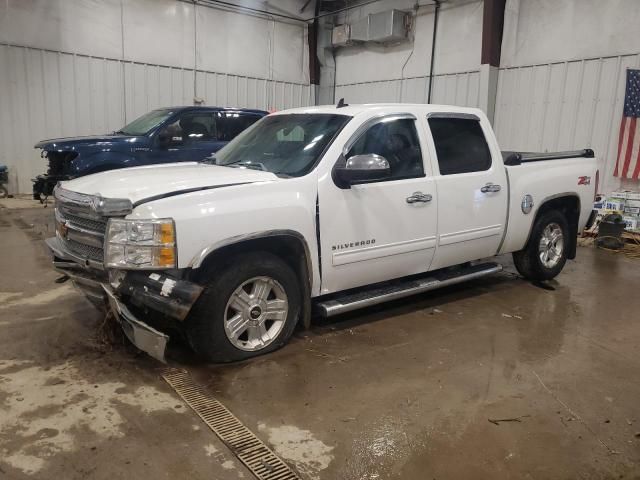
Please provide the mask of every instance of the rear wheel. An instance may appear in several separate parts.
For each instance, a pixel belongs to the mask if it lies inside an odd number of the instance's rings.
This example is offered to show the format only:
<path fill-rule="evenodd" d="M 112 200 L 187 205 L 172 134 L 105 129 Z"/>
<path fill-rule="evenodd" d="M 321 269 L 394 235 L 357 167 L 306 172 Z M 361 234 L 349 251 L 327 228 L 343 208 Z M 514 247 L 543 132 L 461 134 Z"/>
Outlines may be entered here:
<path fill-rule="evenodd" d="M 524 249 L 513 253 L 514 264 L 519 273 L 525 278 L 536 281 L 549 280 L 557 276 L 563 268 L 567 259 L 567 247 L 569 243 L 569 225 L 563 213 L 556 210 L 551 210 L 539 216 L 534 225 L 528 242 Z"/>
<path fill-rule="evenodd" d="M 7 198 L 8 196 L 8 191 L 4 185 L 0 185 L 0 198 Z"/>
<path fill-rule="evenodd" d="M 188 339 L 195 351 L 209 361 L 224 362 L 240 360 L 270 352 L 284 345 L 292 334 L 300 313 L 301 295 L 297 276 L 287 264 L 276 256 L 266 252 L 234 256 L 221 268 L 215 270 L 215 277 L 210 280 L 200 298 L 193 308 L 186 323 Z"/>

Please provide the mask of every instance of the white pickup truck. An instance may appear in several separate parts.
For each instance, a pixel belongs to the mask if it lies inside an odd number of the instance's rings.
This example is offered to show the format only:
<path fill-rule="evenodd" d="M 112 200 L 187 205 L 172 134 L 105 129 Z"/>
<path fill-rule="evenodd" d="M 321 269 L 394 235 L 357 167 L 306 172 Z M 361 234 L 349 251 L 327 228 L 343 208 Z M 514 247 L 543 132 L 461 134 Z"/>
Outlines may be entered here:
<path fill-rule="evenodd" d="M 298 324 L 308 325 L 311 314 L 329 316 L 495 273 L 503 268 L 497 263 L 477 260 L 512 252 L 517 269 L 527 279 L 544 280 L 558 276 L 566 261 L 575 257 L 577 234 L 588 221 L 597 181 L 596 164 L 592 150 L 540 154 L 501 152 L 488 119 L 480 110 L 447 106 L 395 104 L 335 106 L 287 110 L 267 116 L 233 140 L 208 163 L 154 165 L 99 173 L 62 183 L 55 189 L 57 236 L 47 240 L 57 269 L 66 274 L 96 303 L 108 302 L 133 344 L 162 361 L 169 332 L 183 333 L 195 351 L 210 361 L 234 361 L 269 352 L 285 344 Z"/>

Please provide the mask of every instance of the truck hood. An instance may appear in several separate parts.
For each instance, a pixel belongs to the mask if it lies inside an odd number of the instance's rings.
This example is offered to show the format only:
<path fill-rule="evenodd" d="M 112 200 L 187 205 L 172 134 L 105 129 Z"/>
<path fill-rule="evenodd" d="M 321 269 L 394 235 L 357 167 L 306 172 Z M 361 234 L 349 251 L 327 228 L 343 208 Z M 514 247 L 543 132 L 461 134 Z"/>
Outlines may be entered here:
<path fill-rule="evenodd" d="M 141 137 L 122 135 L 102 135 L 100 136 L 91 136 L 71 137 L 43 140 L 34 145 L 34 148 L 38 148 L 49 151 L 76 151 L 79 147 L 94 146 L 105 146 L 119 144 L 123 145 L 141 140 Z"/>
<path fill-rule="evenodd" d="M 191 162 L 187 162 L 153 165 L 115 170 L 94 174 L 61 183 L 64 189 L 88 195 L 98 195 L 105 198 L 123 198 L 128 199 L 135 205 L 159 198 L 201 190 L 227 187 L 243 184 L 278 180 L 280 178 L 273 173 L 240 168 L 236 168 Z"/>

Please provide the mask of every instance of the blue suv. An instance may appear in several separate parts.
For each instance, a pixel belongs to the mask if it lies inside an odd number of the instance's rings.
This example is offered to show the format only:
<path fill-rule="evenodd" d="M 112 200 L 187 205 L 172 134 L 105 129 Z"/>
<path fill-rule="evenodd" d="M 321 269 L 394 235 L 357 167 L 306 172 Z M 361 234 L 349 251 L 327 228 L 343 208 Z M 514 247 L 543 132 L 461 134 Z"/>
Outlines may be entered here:
<path fill-rule="evenodd" d="M 269 113 L 261 110 L 193 106 L 156 109 L 142 116 L 119 130 L 108 135 L 64 138 L 40 141 L 34 147 L 41 149 L 41 156 L 48 160 L 48 172 L 33 179 L 33 195 L 35 199 L 41 199 L 51 194 L 57 182 L 107 170 L 161 163 L 188 161 L 201 161 L 217 151 L 246 128 Z"/>

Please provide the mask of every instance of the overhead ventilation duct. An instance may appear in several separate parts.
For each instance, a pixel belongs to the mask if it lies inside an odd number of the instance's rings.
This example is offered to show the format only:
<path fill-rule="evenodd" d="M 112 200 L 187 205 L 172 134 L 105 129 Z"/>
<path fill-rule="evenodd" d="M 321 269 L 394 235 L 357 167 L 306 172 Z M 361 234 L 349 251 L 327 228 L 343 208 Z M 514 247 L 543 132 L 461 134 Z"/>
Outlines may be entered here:
<path fill-rule="evenodd" d="M 378 13 L 370 14 L 363 18 L 352 24 L 345 24 L 334 27 L 332 33 L 332 46 L 337 47 L 369 42 L 386 44 L 391 43 L 397 43 L 407 40 L 412 18 L 411 13 L 395 9 Z"/>

